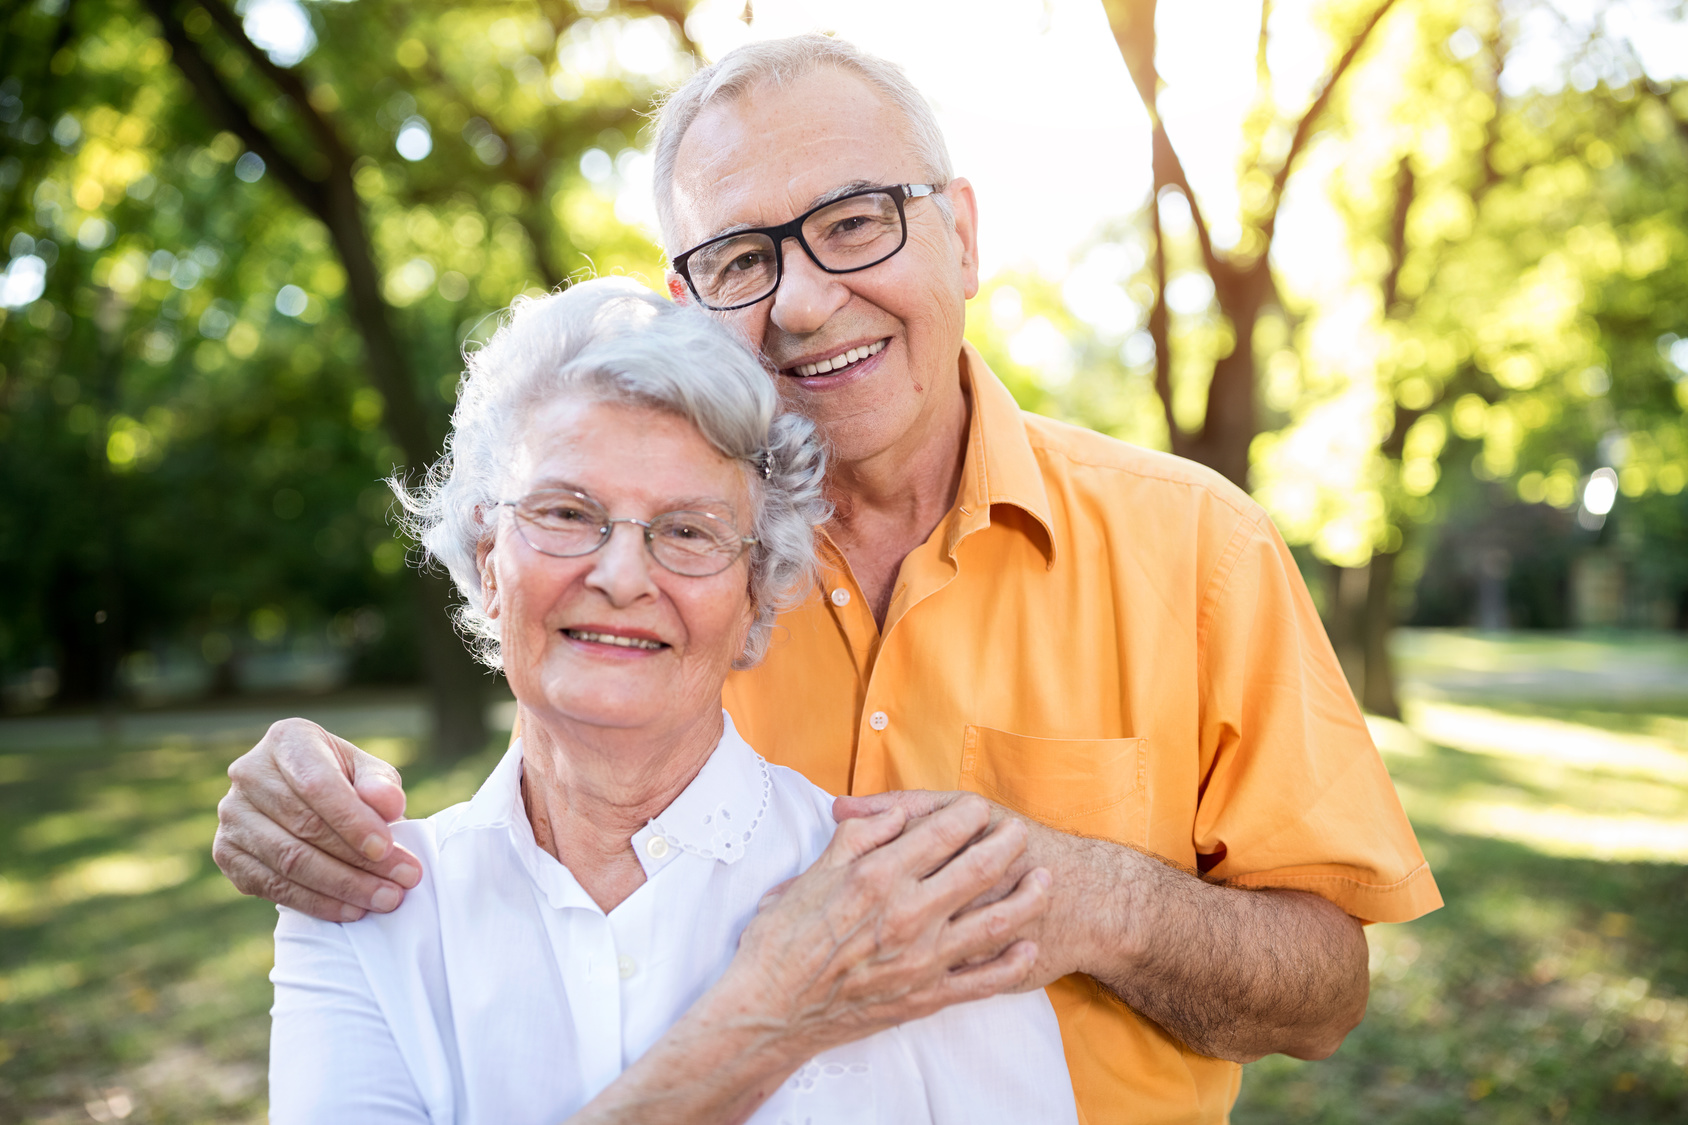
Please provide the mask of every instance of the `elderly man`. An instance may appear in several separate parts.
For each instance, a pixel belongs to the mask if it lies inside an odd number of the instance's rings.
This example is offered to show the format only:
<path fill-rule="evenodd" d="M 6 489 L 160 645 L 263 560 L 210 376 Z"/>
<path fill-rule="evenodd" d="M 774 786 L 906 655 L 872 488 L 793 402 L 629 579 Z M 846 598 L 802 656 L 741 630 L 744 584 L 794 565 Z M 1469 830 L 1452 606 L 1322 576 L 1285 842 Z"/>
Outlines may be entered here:
<path fill-rule="evenodd" d="M 816 1026 L 847 1039 L 1014 980 L 1050 990 L 1084 1121 L 1223 1122 L 1236 1095 L 1242 1063 L 1276 1051 L 1310 1059 L 1329 1055 L 1363 1016 L 1368 991 L 1363 921 L 1407 921 L 1441 900 L 1288 552 L 1257 505 L 1205 468 L 1021 412 L 963 335 L 965 301 L 978 289 L 978 208 L 970 184 L 955 175 L 931 110 L 896 68 L 830 38 L 810 36 L 745 46 L 692 77 L 663 107 L 656 158 L 656 200 L 672 258 L 671 294 L 713 309 L 761 350 L 789 403 L 818 422 L 835 450 L 823 583 L 806 605 L 783 616 L 765 665 L 728 681 L 727 707 L 753 747 L 838 794 L 841 819 L 898 806 L 947 833 L 983 900 L 1039 867 L 1051 872 L 1050 909 L 1022 932 L 984 935 L 920 890 L 935 866 L 931 853 L 865 840 L 852 866 L 803 876 L 770 911 L 744 982 L 705 998 L 622 1082 L 627 1120 L 737 1120 L 814 1046 Z M 393 771 L 310 724 L 279 725 L 232 769 L 216 857 L 238 886 L 332 919 L 392 908 L 417 871 L 382 823 L 403 808 Z M 1010 869 L 965 862 L 987 807 L 962 791 L 989 798 L 988 816 L 1027 821 L 1025 852 Z M 796 974 L 830 974 L 825 1004 L 795 1010 Z M 950 971 L 998 958 L 996 975 Z"/>

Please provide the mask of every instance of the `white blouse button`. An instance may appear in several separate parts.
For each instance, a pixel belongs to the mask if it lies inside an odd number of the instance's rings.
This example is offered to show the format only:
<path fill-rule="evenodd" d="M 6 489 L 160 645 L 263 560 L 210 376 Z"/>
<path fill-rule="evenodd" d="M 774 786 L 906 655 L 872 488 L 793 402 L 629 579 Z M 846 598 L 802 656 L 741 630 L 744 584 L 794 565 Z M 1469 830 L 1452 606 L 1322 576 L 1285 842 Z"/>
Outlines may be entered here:
<path fill-rule="evenodd" d="M 637 965 L 634 959 L 627 955 L 621 955 L 618 959 L 618 969 L 620 978 L 624 980 L 632 978 L 637 970 Z"/>
<path fill-rule="evenodd" d="M 831 600 L 835 606 L 842 607 L 847 606 L 851 599 L 850 592 L 846 589 L 842 588 L 836 588 L 831 595 Z"/>
<path fill-rule="evenodd" d="M 654 835 L 647 840 L 646 847 L 647 854 L 652 858 L 660 860 L 669 853 L 670 847 L 665 837 L 658 835 Z"/>
<path fill-rule="evenodd" d="M 869 718 L 869 726 L 876 731 L 883 731 L 888 725 L 889 720 L 887 714 L 882 711 L 874 711 Z"/>

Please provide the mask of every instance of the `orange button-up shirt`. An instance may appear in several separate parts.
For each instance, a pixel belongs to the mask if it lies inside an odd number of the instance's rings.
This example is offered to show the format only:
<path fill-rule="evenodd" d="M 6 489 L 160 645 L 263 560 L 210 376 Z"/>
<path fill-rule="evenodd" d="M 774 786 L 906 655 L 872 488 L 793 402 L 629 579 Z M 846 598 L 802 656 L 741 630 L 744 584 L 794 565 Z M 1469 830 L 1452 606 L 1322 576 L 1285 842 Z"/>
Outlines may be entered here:
<path fill-rule="evenodd" d="M 1367 921 L 1405 921 L 1440 906 L 1440 896 L 1290 554 L 1263 511 L 1241 491 L 1202 466 L 1022 411 L 971 345 L 961 355 L 973 407 L 962 479 L 953 508 L 925 542 L 902 562 L 883 630 L 836 548 L 825 545 L 823 582 L 803 606 L 781 616 L 765 662 L 728 680 L 725 704 L 751 746 L 835 793 L 863 794 L 892 789 L 972 790 L 1052 827 L 1132 844 L 1236 885 L 1311 890 Z M 1087 1124 L 1223 1122 L 1239 1088 L 1240 1066 L 1192 1053 L 1083 975 L 1051 985 L 1081 1116 Z"/>

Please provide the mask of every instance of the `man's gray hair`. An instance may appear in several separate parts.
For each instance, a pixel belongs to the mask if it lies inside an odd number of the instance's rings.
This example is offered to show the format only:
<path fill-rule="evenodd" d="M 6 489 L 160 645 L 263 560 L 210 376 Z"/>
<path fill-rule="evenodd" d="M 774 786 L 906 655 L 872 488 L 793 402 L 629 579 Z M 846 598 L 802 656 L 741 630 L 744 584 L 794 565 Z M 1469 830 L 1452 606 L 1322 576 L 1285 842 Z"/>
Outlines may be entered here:
<path fill-rule="evenodd" d="M 931 106 L 898 65 L 865 52 L 843 39 L 812 33 L 749 43 L 732 50 L 715 63 L 698 71 L 668 95 L 658 111 L 653 176 L 654 200 L 666 252 L 672 257 L 688 248 L 676 245 L 673 185 L 678 151 L 686 133 L 702 110 L 715 102 L 737 100 L 764 83 L 780 86 L 800 79 L 826 66 L 860 77 L 906 120 L 908 140 L 925 177 L 938 187 L 946 186 L 953 177 L 952 163 L 943 134 Z M 954 219 L 949 198 L 936 194 L 932 198 L 947 219 Z"/>
<path fill-rule="evenodd" d="M 825 456 L 815 425 L 799 415 L 780 412 L 774 383 L 750 350 L 703 312 L 676 304 L 629 280 L 608 278 L 579 283 L 562 292 L 536 299 L 518 299 L 506 313 L 504 323 L 484 346 L 468 354 L 444 456 L 429 469 L 422 485 L 412 491 L 396 478 L 389 482 L 408 514 L 407 529 L 422 542 L 427 559 L 445 564 L 465 601 L 454 614 L 473 651 L 489 666 L 500 667 L 500 629 L 484 612 L 477 550 L 495 533 L 500 503 L 509 499 L 510 473 L 530 419 L 545 404 L 560 400 L 615 403 L 661 410 L 692 423 L 716 451 L 743 464 L 754 507 L 749 589 L 756 616 L 736 667 L 750 667 L 765 654 L 775 616 L 805 596 L 816 569 L 815 531 L 831 512 L 822 495 Z"/>

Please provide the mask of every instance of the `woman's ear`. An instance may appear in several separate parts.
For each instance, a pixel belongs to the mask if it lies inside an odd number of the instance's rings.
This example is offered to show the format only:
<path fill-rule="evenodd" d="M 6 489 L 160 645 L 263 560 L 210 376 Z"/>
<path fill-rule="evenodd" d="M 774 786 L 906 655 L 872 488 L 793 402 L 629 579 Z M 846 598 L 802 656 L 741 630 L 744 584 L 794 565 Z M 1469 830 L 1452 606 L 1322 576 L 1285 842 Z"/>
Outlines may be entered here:
<path fill-rule="evenodd" d="M 496 560 L 494 554 L 495 540 L 490 537 L 477 546 L 477 566 L 481 580 L 482 611 L 489 619 L 497 619 L 501 611 L 500 594 L 497 578 Z"/>

